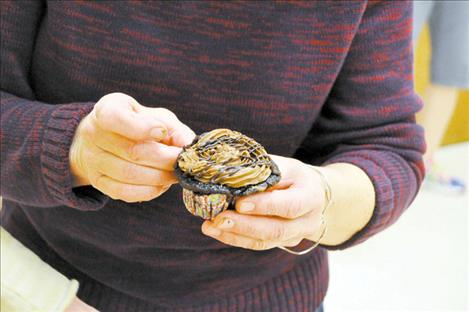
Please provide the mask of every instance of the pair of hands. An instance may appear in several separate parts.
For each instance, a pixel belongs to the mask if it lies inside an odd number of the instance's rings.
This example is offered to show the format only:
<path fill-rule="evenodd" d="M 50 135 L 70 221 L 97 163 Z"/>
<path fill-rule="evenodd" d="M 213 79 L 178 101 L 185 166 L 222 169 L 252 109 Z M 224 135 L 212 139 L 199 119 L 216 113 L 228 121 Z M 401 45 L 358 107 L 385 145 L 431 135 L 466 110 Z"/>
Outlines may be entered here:
<path fill-rule="evenodd" d="M 70 165 L 75 187 L 90 185 L 112 198 L 130 202 L 148 201 L 156 198 L 168 190 L 171 185 L 178 182 L 173 170 L 175 161 L 183 146 L 191 143 L 195 136 L 194 132 L 177 118 L 173 112 L 163 108 L 149 108 L 141 105 L 130 96 L 120 93 L 113 93 L 105 96 L 97 102 L 92 112 L 81 121 L 76 131 L 70 151 Z M 323 188 L 317 173 L 308 166 L 298 160 L 272 155 L 282 174 L 282 180 L 268 191 L 240 198 L 236 202 L 236 210 L 225 211 L 211 221 L 205 221 L 202 226 L 202 233 L 229 245 L 255 250 L 263 250 L 283 246 L 295 246 L 303 239 L 314 240 L 321 223 L 321 211 L 325 201 Z"/>
<path fill-rule="evenodd" d="M 167 109 L 144 107 L 131 97 L 121 93 L 112 93 L 101 98 L 95 105 L 93 111 L 82 120 L 77 128 L 70 152 L 70 165 L 74 187 L 90 185 L 112 198 L 129 202 L 149 201 L 161 195 L 178 181 L 174 173 L 175 161 L 183 146 L 191 143 L 195 136 L 194 132 Z M 211 221 L 205 221 L 202 226 L 202 233 L 226 244 L 253 250 L 264 250 L 282 246 L 292 247 L 298 245 L 301 240 L 306 239 L 314 240 L 321 223 L 321 211 L 325 201 L 323 187 L 316 172 L 298 160 L 277 156 L 271 156 L 279 167 L 283 177 L 279 183 L 265 192 L 239 198 L 236 202 L 236 210 L 225 211 Z M 92 312 L 98 311 L 76 297 L 66 312 Z"/>

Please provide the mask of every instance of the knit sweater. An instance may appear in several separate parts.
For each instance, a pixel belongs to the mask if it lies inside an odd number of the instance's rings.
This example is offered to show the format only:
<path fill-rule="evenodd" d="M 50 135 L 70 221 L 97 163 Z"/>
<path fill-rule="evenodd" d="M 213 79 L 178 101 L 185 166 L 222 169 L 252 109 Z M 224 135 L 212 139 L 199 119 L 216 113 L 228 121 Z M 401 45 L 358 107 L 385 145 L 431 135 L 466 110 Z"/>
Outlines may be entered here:
<path fill-rule="evenodd" d="M 174 186 L 162 196 L 148 202 L 130 204 L 110 198 L 91 187 L 72 188 L 68 154 L 76 127 L 101 96 L 113 92 L 122 92 L 133 96 L 144 106 L 168 108 L 197 133 L 221 127 L 236 130 L 256 139 L 271 153 L 299 159 L 308 164 L 350 163 L 364 169 L 375 187 L 376 205 L 370 222 L 346 242 L 330 249 L 342 249 L 361 242 L 395 222 L 415 197 L 423 175 L 421 155 L 425 147 L 421 128 L 415 124 L 414 115 L 422 104 L 412 89 L 411 6 L 408 2 L 323 1 L 291 2 L 145 2 L 1 1 L 1 194 L 4 200 L 1 223 L 15 237 L 63 274 L 80 282 L 79 298 L 103 311 L 312 311 L 325 297 L 328 280 L 326 248 L 320 248 L 304 256 L 293 256 L 281 250 L 251 251 L 226 245 L 201 234 L 201 220 L 192 216 L 183 208 L 180 186 Z"/>

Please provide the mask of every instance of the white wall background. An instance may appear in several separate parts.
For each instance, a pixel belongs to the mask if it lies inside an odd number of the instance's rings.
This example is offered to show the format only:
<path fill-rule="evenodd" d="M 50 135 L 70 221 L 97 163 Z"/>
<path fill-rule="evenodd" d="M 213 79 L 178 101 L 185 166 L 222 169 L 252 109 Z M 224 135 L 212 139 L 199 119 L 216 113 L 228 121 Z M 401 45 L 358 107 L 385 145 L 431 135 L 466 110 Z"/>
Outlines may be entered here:
<path fill-rule="evenodd" d="M 424 187 L 412 205 L 393 226 L 362 244 L 344 251 L 330 252 L 331 281 L 325 304 L 325 312 L 343 311 L 469 311 L 469 291 L 468 287 L 469 273 L 469 237 L 469 191 L 459 196 L 444 194 Z M 469 142 L 442 148 L 435 157 L 437 162 L 447 173 L 462 177 L 469 183 Z"/>

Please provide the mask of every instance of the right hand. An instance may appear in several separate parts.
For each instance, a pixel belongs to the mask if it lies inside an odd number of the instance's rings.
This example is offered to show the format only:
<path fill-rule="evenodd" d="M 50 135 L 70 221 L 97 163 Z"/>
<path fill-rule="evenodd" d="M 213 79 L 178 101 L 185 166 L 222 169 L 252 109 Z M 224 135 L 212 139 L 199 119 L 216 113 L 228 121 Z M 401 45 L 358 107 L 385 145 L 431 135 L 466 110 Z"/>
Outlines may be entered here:
<path fill-rule="evenodd" d="M 178 182 L 174 173 L 174 163 L 183 146 L 191 143 L 195 136 L 194 132 L 187 126 L 178 120 L 174 113 L 164 108 L 151 108 L 140 105 L 136 100 L 129 96 L 121 93 L 111 93 L 101 98 L 95 105 L 93 110 L 82 120 L 77 128 L 70 150 L 70 166 L 73 178 L 73 187 L 90 185 L 112 198 L 130 202 L 148 201 L 161 195 L 173 184 Z"/>

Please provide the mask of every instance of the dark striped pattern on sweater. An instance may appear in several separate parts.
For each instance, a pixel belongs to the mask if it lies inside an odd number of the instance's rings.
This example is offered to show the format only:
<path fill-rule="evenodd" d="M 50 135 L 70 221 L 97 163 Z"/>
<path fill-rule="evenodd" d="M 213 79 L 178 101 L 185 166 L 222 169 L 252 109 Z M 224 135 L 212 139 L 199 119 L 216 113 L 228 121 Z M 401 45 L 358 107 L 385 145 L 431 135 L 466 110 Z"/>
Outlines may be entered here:
<path fill-rule="evenodd" d="M 304 257 L 295 257 L 279 250 L 255 252 L 227 246 L 201 234 L 201 221 L 184 211 L 178 186 L 151 202 L 132 204 L 112 200 L 90 187 L 72 191 L 68 160 L 69 148 L 77 125 L 101 96 L 111 92 L 126 92 L 144 105 L 169 108 L 197 133 L 220 127 L 231 128 L 255 138 L 271 153 L 296 158 L 311 164 L 349 162 L 363 168 L 371 178 L 376 190 L 376 208 L 372 219 L 365 229 L 337 248 L 346 248 L 364 240 L 395 222 L 416 195 L 423 173 L 421 156 L 424 146 L 421 129 L 414 123 L 414 114 L 422 105 L 413 90 L 411 43 L 411 4 L 403 1 L 208 2 L 194 1 L 133 2 L 115 1 L 88 2 L 84 1 L 1 1 L 1 194 L 4 198 L 2 225 L 50 264 L 81 283 L 80 297 L 103 311 L 148 311 L 169 309 L 185 311 L 247 311 L 310 311 L 319 305 L 327 289 L 327 265 L 325 249 L 320 249 Z"/>

